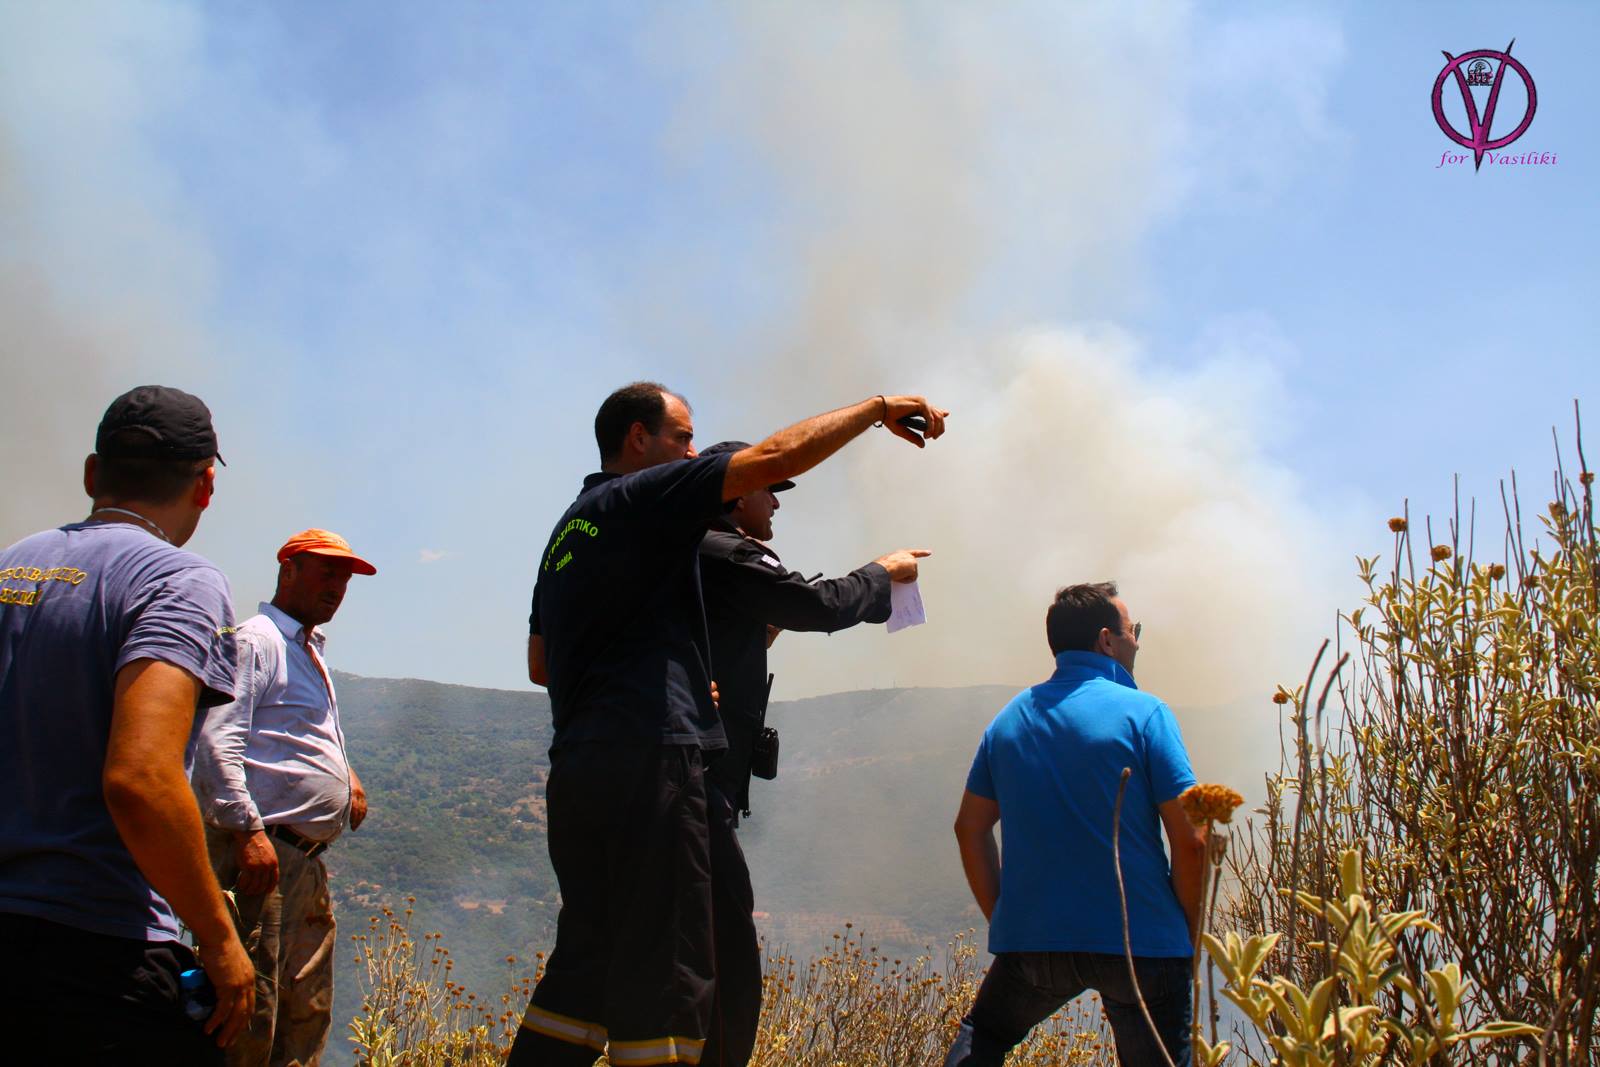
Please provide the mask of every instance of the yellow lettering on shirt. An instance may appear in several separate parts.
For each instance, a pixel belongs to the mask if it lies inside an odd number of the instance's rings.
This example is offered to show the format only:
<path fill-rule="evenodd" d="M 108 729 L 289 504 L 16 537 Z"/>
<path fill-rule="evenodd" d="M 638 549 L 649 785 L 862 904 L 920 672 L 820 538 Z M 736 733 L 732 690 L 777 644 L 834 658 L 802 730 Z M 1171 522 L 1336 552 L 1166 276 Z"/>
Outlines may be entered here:
<path fill-rule="evenodd" d="M 61 566 L 44 569 L 28 566 L 14 566 L 0 570 L 0 582 L 9 581 L 25 581 L 38 583 L 50 581 L 60 581 L 76 586 L 89 576 L 77 568 Z"/>
<path fill-rule="evenodd" d="M 6 586 L 0 587 L 0 604 L 11 604 L 28 607 L 36 605 L 44 586 L 51 582 L 60 582 L 75 586 L 80 584 L 90 576 L 85 571 L 68 566 L 60 566 L 45 568 L 23 565 L 17 565 L 0 569 L 0 582 L 33 582 L 41 588 L 28 589 Z"/>
<path fill-rule="evenodd" d="M 570 533 L 577 532 L 582 533 L 591 538 L 598 536 L 599 532 L 598 527 L 587 520 L 575 518 L 568 523 L 555 538 L 549 548 L 543 567 L 544 571 L 549 571 L 557 549 Z M 554 569 L 559 570 L 572 558 L 570 549 Z"/>

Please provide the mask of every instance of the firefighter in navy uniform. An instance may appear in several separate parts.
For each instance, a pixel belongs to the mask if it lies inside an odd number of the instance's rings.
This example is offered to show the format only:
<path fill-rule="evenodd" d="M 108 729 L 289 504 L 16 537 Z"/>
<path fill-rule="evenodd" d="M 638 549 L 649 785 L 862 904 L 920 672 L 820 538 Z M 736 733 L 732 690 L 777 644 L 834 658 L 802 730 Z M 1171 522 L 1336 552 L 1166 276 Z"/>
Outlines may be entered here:
<path fill-rule="evenodd" d="M 772 538 L 772 517 L 779 505 L 775 494 L 795 487 L 787 479 L 730 501 L 700 543 L 700 571 L 713 668 L 720 695 L 719 711 L 728 747 L 707 769 L 709 819 L 722 822 L 726 832 L 713 834 L 714 847 L 727 851 L 713 857 L 713 904 L 717 978 L 715 1010 L 704 1063 L 718 1067 L 744 1067 L 756 1040 L 761 996 L 761 960 L 753 918 L 753 892 L 747 865 L 733 831 L 740 813 L 749 816 L 753 750 L 758 775 L 768 754 L 757 740 L 763 730 L 770 685 L 765 653 L 782 630 L 832 633 L 864 622 L 882 623 L 890 617 L 890 582 L 915 580 L 924 550 L 904 550 L 889 554 L 839 578 L 811 581 L 784 566 L 767 542 Z M 731 440 L 707 447 L 701 457 L 738 452 L 751 446 Z"/>
<path fill-rule="evenodd" d="M 705 1054 L 715 1026 L 714 859 L 730 849 L 714 839 L 731 822 L 710 820 L 706 771 L 726 745 L 717 707 L 699 574 L 698 543 L 726 503 L 809 470 L 875 424 L 919 447 L 943 434 L 947 412 L 916 396 L 878 396 L 804 420 L 741 452 L 696 457 L 689 404 L 657 383 L 636 382 L 615 391 L 594 418 L 601 464 L 557 523 L 538 560 L 527 651 L 529 681 L 548 687 L 554 730 L 546 791 L 549 852 L 562 897 L 555 943 L 510 1053 L 507 1067 L 590 1067 L 602 1052 L 614 1067 L 718 1063 Z"/>

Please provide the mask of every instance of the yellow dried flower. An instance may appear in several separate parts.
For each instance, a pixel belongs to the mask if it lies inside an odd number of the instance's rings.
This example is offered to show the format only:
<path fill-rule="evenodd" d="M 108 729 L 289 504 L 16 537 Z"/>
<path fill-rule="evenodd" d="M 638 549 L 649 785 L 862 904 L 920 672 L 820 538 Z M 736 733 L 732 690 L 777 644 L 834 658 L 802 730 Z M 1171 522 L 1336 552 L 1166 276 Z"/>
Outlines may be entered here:
<path fill-rule="evenodd" d="M 1442 562 L 1450 559 L 1452 555 L 1452 551 L 1450 547 L 1445 545 L 1435 545 L 1431 551 L 1431 557 L 1436 562 Z"/>
<path fill-rule="evenodd" d="M 1408 527 L 1407 519 L 1400 517 L 1393 517 L 1388 520 L 1388 526 L 1391 531 L 1397 533 L 1405 532 Z"/>
<path fill-rule="evenodd" d="M 1213 822 L 1230 823 L 1234 810 L 1245 802 L 1243 796 L 1232 788 L 1217 784 L 1197 784 L 1184 791 L 1179 798 L 1186 815 L 1194 826 L 1207 826 Z"/>

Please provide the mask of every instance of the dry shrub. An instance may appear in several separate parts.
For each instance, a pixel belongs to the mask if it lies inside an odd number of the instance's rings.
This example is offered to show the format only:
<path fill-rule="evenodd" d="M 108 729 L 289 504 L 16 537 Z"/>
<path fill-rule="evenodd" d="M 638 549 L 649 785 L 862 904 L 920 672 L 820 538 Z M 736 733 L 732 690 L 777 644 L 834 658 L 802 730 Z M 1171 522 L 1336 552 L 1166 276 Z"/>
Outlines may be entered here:
<path fill-rule="evenodd" d="M 1335 972 L 1336 942 L 1325 919 L 1303 914 L 1289 890 L 1303 890 L 1319 898 L 1339 897 L 1338 856 L 1351 850 L 1363 857 L 1366 894 L 1383 913 L 1425 913 L 1432 922 L 1394 931 L 1394 965 L 1412 987 L 1427 990 L 1427 974 L 1460 960 L 1460 1028 L 1471 1030 L 1497 1019 L 1526 1019 L 1542 1032 L 1510 1042 L 1450 1049 L 1449 1063 L 1600 1063 L 1600 756 L 1600 567 L 1589 472 L 1570 484 L 1557 461 L 1554 500 L 1541 515 L 1541 543 L 1527 544 L 1515 482 L 1503 497 L 1504 537 L 1494 539 L 1496 559 L 1480 562 L 1471 518 L 1463 525 L 1458 508 L 1446 535 L 1418 543 L 1409 517 L 1395 518 L 1392 562 L 1381 574 L 1377 557 L 1358 560 L 1368 591 L 1366 606 L 1344 618 L 1339 638 L 1351 651 L 1324 675 L 1315 663 L 1305 685 L 1274 700 L 1288 717 L 1283 766 L 1267 780 L 1267 801 L 1230 864 L 1234 885 L 1220 923 L 1247 936 L 1281 932 L 1263 966 L 1308 990 Z M 1380 1006 L 1399 1014 L 1402 993 L 1390 990 Z M 1272 1056 L 1258 1037 L 1251 1058 Z"/>
<path fill-rule="evenodd" d="M 526 1001 L 542 967 L 542 953 L 537 958 L 535 975 L 517 974 L 515 957 L 507 957 L 508 988 L 496 998 L 480 998 L 450 977 L 454 965 L 439 933 L 424 933 L 418 945 L 409 926 L 413 911 L 408 905 L 400 918 L 388 907 L 370 918 L 368 933 L 351 936 L 361 963 L 362 1007 L 349 1027 L 358 1062 L 365 1067 L 483 1067 L 502 1063 L 514 1039 Z"/>
<path fill-rule="evenodd" d="M 940 1062 L 975 992 L 978 978 L 971 932 L 954 938 L 947 950 L 944 973 L 935 968 L 930 954 L 906 961 L 886 956 L 847 924 L 828 950 L 803 965 L 781 951 L 768 951 L 764 970 L 762 1017 L 752 1067 L 914 1067 Z M 370 932 L 353 938 L 363 962 L 363 1008 L 349 1027 L 359 1063 L 366 1067 L 488 1067 L 504 1062 L 537 975 L 512 975 L 509 990 L 487 1005 L 450 978 L 451 962 L 438 934 L 425 934 L 419 947 L 409 929 L 410 909 L 400 918 L 387 909 L 370 920 Z M 1110 1039 L 1093 1001 L 1079 1000 L 1041 1026 L 1008 1058 L 1008 1067 L 1057 1067 L 1080 1064 L 1108 1067 L 1116 1062 Z"/>
<path fill-rule="evenodd" d="M 826 951 L 803 966 L 783 952 L 767 953 L 761 1023 L 752 1067 L 921 1067 L 941 1062 L 963 1016 L 970 1006 L 980 978 L 971 930 L 954 938 L 946 950 L 943 973 L 936 969 L 931 952 L 909 960 L 888 957 L 848 923 Z M 1009 1067 L 1041 1067 L 1071 1064 L 1115 1064 L 1110 1038 L 1094 1003 L 1079 999 L 1038 1028 L 1007 1058 Z"/>

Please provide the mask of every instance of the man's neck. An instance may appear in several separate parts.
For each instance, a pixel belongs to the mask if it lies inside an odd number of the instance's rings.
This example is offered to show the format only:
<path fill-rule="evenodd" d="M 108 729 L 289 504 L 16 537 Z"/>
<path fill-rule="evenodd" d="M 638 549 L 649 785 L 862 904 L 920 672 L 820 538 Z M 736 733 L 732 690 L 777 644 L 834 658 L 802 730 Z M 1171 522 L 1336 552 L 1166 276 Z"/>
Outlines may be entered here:
<path fill-rule="evenodd" d="M 193 524 L 188 522 L 181 506 L 171 504 L 159 505 L 141 501 L 130 501 L 103 497 L 94 498 L 90 514 L 96 521 L 125 523 L 145 530 L 175 546 L 182 546 L 193 533 Z"/>
<path fill-rule="evenodd" d="M 604 473 L 620 476 L 631 474 L 657 464 L 646 463 L 640 460 L 622 456 L 607 462 L 603 462 L 600 469 Z"/>
<path fill-rule="evenodd" d="M 282 613 L 300 624 L 305 633 L 309 633 L 315 628 L 305 622 L 306 621 L 288 606 L 281 602 L 277 595 L 270 603 L 275 608 Z"/>

